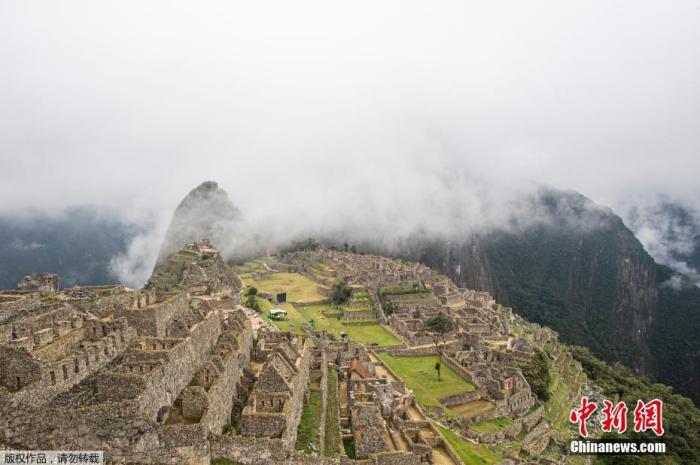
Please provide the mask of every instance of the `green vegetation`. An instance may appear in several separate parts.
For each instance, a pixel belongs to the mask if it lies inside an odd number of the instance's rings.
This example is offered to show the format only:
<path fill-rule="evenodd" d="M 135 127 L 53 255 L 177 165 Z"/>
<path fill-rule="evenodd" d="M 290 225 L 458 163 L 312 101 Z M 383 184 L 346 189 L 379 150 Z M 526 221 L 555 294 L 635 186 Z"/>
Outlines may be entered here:
<path fill-rule="evenodd" d="M 635 365 L 643 355 L 643 349 L 616 336 L 621 328 L 614 316 L 619 314 L 621 305 L 619 300 L 621 281 L 618 275 L 620 260 L 624 257 L 640 267 L 649 266 L 651 261 L 639 243 L 627 234 L 621 220 L 612 216 L 599 217 L 600 213 L 577 203 L 586 201 L 564 193 L 550 192 L 536 201 L 549 210 L 557 223 L 538 225 L 515 234 L 505 232 L 492 234 L 480 244 L 490 267 L 491 276 L 499 285 L 499 299 L 501 304 L 511 307 L 528 320 L 550 327 L 559 333 L 563 342 L 586 346 L 596 354 L 610 360 L 618 360 L 630 366 Z M 574 226 L 589 221 L 607 226 L 593 230 Z M 572 216 L 564 219 L 560 213 L 565 211 Z M 624 311 L 633 311 L 627 306 Z"/>
<path fill-rule="evenodd" d="M 261 311 L 261 307 L 256 297 L 258 290 L 254 287 L 251 286 L 246 288 L 244 292 L 243 305 L 256 311 L 259 312 Z"/>
<path fill-rule="evenodd" d="M 281 249 L 279 253 L 284 254 L 299 251 L 313 251 L 317 250 L 321 248 L 321 243 L 312 238 L 307 238 L 307 239 L 294 242 L 288 246 Z"/>
<path fill-rule="evenodd" d="M 339 422 L 338 387 L 338 380 L 336 371 L 330 368 L 328 374 L 327 391 L 328 397 L 327 397 L 326 420 L 324 438 L 324 452 L 325 456 L 331 456 L 340 453 L 340 426 Z"/>
<path fill-rule="evenodd" d="M 231 264 L 232 269 L 238 274 L 241 279 L 246 280 L 250 280 L 254 274 L 259 273 L 266 273 L 267 271 L 264 265 L 264 260 L 261 258 L 255 260 L 249 261 L 242 264 Z"/>
<path fill-rule="evenodd" d="M 550 381 L 547 393 L 548 399 L 545 405 L 545 414 L 552 427 L 560 433 L 564 435 L 569 435 L 573 428 L 568 419 L 568 415 L 572 407 L 572 403 L 568 399 L 572 392 L 577 392 L 581 383 L 585 380 L 585 373 L 581 373 L 577 379 L 571 379 L 561 372 L 559 367 L 553 363 L 548 366 Z"/>
<path fill-rule="evenodd" d="M 245 280 L 248 285 L 257 287 L 259 291 L 274 294 L 282 292 L 286 292 L 288 301 L 294 302 L 305 303 L 315 302 L 324 300 L 324 298 L 318 291 L 319 285 L 304 275 L 297 273 L 281 273 L 273 273 L 262 279 L 255 280 L 251 278 Z"/>
<path fill-rule="evenodd" d="M 345 453 L 347 457 L 353 460 L 355 460 L 356 456 L 354 439 L 352 437 L 348 437 L 343 439 L 343 444 Z"/>
<path fill-rule="evenodd" d="M 222 458 L 218 458 L 216 459 L 212 459 L 210 463 L 212 464 L 210 465 L 240 465 L 236 462 L 226 459 Z"/>
<path fill-rule="evenodd" d="M 380 358 L 388 366 L 406 383 L 407 387 L 413 391 L 419 404 L 430 407 L 442 407 L 438 399 L 448 396 L 474 390 L 474 386 L 469 383 L 452 369 L 446 366 L 444 367 L 441 379 L 437 380 L 434 375 L 435 365 L 440 359 L 436 356 L 414 357 L 402 357 L 394 356 L 388 353 L 379 353 Z"/>
<path fill-rule="evenodd" d="M 304 406 L 300 422 L 298 428 L 298 434 L 295 449 L 307 453 L 317 452 L 320 450 L 319 437 L 320 420 L 322 407 L 322 395 L 320 390 L 312 388 L 309 392 L 309 398 Z"/>
<path fill-rule="evenodd" d="M 664 284 L 674 275 L 667 267 L 657 266 L 658 299 L 657 312 L 649 341 L 650 348 L 656 360 L 655 369 L 658 379 L 666 384 L 674 386 L 677 391 L 692 398 L 700 406 L 700 377 L 697 372 L 700 368 L 700 317 L 700 288 L 691 283 L 686 283 L 679 289 Z M 700 240 L 695 243 L 700 246 Z"/>
<path fill-rule="evenodd" d="M 272 321 L 281 331 L 290 331 L 290 324 L 295 324 L 297 332 L 301 332 L 301 325 L 313 319 L 315 328 L 338 336 L 344 331 L 352 340 L 365 344 L 371 344 L 375 343 L 381 346 L 390 346 L 397 345 L 402 342 L 388 330 L 374 319 L 363 322 L 341 320 L 335 317 L 326 316 L 331 312 L 331 305 L 322 303 L 309 305 L 301 305 L 295 306 L 288 302 L 274 306 L 266 300 L 257 296 L 257 301 L 263 313 L 267 314 L 272 308 L 280 308 L 287 311 L 287 319 L 283 321 Z"/>
<path fill-rule="evenodd" d="M 381 286 L 379 290 L 379 298 L 383 311 L 386 316 L 393 314 L 396 302 L 405 303 L 423 303 L 436 299 L 433 293 L 425 288 L 416 284 L 404 283 L 405 284 L 387 285 Z"/>
<path fill-rule="evenodd" d="M 441 314 L 438 314 L 425 322 L 424 331 L 432 336 L 437 350 L 441 356 L 443 353 L 446 334 L 453 330 L 453 325 L 452 321 Z M 442 364 L 439 358 L 435 364 L 435 368 L 437 372 L 437 379 L 440 380 L 441 376 L 441 368 Z M 441 347 L 440 342 L 444 343 Z"/>
<path fill-rule="evenodd" d="M 498 456 L 489 450 L 486 446 L 474 444 L 460 437 L 450 430 L 440 426 L 436 426 L 444 438 L 455 451 L 465 465 L 478 465 L 482 464 L 489 465 L 502 461 L 502 457 Z"/>
<path fill-rule="evenodd" d="M 536 350 L 535 354 L 529 362 L 520 366 L 525 377 L 533 391 L 537 396 L 540 399 L 546 402 L 550 397 L 550 393 L 549 389 L 551 381 L 551 377 L 546 356 L 542 351 Z"/>
<path fill-rule="evenodd" d="M 475 423 L 469 426 L 469 428 L 475 431 L 482 433 L 492 433 L 508 427 L 512 425 L 512 419 L 505 417 L 498 417 L 496 418 Z"/>
<path fill-rule="evenodd" d="M 342 280 L 337 280 L 333 285 L 331 289 L 329 298 L 332 303 L 337 306 L 346 303 L 349 299 L 352 293 L 352 289 Z"/>
<path fill-rule="evenodd" d="M 41 302 L 46 305 L 57 305 L 62 303 L 62 301 L 56 298 L 55 297 L 55 293 L 47 292 L 41 294 Z M 97 296 L 97 297 L 94 302 L 97 302 L 101 297 L 102 296 Z"/>
<path fill-rule="evenodd" d="M 683 464 L 700 463 L 700 427 L 700 410 L 696 408 L 691 400 L 678 394 L 674 394 L 671 387 L 661 384 L 653 384 L 646 379 L 635 377 L 630 370 L 619 366 L 613 367 L 594 357 L 588 349 L 580 347 L 571 347 L 572 354 L 582 365 L 589 378 L 603 388 L 605 394 L 610 400 L 617 394 L 632 410 L 638 399 L 649 401 L 655 398 L 663 400 L 663 424 L 665 431 L 663 438 L 658 438 L 652 433 L 635 433 L 631 427 L 622 436 L 615 433 L 605 434 L 602 439 L 654 442 L 666 442 L 667 453 L 663 455 L 631 456 L 600 456 L 595 464 L 632 464 L 636 465 L 657 464 Z"/>

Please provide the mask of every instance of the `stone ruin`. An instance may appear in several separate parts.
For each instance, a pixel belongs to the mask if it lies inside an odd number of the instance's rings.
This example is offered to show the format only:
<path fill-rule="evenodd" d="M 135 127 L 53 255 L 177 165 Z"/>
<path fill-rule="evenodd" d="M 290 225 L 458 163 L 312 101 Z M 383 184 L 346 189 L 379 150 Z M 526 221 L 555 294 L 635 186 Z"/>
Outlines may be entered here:
<path fill-rule="evenodd" d="M 141 291 L 119 286 L 80 286 L 58 291 L 58 280 L 37 275 L 25 278 L 17 290 L 0 291 L 0 444 L 21 449 L 103 449 L 109 463 L 172 464 L 208 464 L 215 457 L 246 465 L 416 465 L 432 462 L 436 452 L 459 464 L 459 458 L 430 419 L 445 420 L 438 407 L 423 411 L 401 379 L 363 346 L 303 326 L 303 334 L 280 331 L 264 321 L 253 331 L 254 312 L 239 305 L 241 284 L 208 241 L 189 243 L 173 263 L 162 265 Z M 440 314 L 454 323 L 441 355 L 442 361 L 475 387 L 472 391 L 438 400 L 445 409 L 473 403 L 491 407 L 472 416 L 449 420 L 452 430 L 471 440 L 485 443 L 512 440 L 519 434 L 526 449 L 536 454 L 548 447 L 552 431 L 518 364 L 529 361 L 536 348 L 556 342 L 556 333 L 536 325 L 528 326 L 532 337 L 516 336 L 511 327 L 530 325 L 508 309 L 498 305 L 488 293 L 458 288 L 443 276 L 424 266 L 381 257 L 322 250 L 287 254 L 277 266 L 304 273 L 322 285 L 342 278 L 367 296 L 356 308 L 371 308 L 372 314 L 405 341 L 401 346 L 384 349 L 400 356 L 439 354 L 423 327 L 426 320 Z M 337 395 L 338 440 L 353 442 L 356 461 L 341 453 L 334 456 L 310 455 L 294 451 L 301 416 L 313 381 L 322 392 L 322 426 L 332 403 L 329 396 Z M 478 433 L 469 427 L 476 422 L 502 416 L 512 418 L 513 426 L 491 433 Z M 579 367 L 565 350 L 554 353 L 558 363 L 574 375 Z"/>
<path fill-rule="evenodd" d="M 55 273 L 40 272 L 42 273 L 34 273 L 23 278 L 17 286 L 17 290 L 21 291 L 38 292 L 55 292 L 59 290 L 59 275 Z"/>

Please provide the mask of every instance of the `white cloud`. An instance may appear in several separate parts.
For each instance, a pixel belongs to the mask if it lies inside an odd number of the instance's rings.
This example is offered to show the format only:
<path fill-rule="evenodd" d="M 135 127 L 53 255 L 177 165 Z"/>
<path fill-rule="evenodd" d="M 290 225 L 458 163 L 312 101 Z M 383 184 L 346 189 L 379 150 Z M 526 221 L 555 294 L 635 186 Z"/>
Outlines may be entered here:
<path fill-rule="evenodd" d="M 0 2 L 0 210 L 32 208 L 53 209 L 86 202 L 116 207 L 128 216 L 132 210 L 171 212 L 185 193 L 205 179 L 217 180 L 251 221 L 268 229 L 297 230 L 310 221 L 326 229 L 339 228 L 338 217 L 356 226 L 403 231 L 418 225 L 439 230 L 497 223 L 504 217 L 503 207 L 530 181 L 579 190 L 602 204 L 619 207 L 632 198 L 663 193 L 695 203 L 698 196 L 697 174 L 700 170 L 700 10 L 695 0 L 594 2 L 577 1 L 440 2 L 397 1 L 344 3 L 308 0 L 297 2 L 237 2 L 125 1 L 108 4 L 85 1 Z"/>

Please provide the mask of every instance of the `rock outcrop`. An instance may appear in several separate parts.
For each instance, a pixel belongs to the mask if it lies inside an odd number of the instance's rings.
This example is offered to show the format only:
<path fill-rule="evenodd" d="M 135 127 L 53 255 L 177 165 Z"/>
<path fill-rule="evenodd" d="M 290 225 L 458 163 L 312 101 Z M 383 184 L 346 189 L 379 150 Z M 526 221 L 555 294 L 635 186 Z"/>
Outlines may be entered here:
<path fill-rule="evenodd" d="M 232 203 L 226 191 L 220 188 L 216 182 L 206 181 L 191 191 L 181 202 L 175 211 L 159 253 L 156 265 L 161 265 L 170 257 L 182 248 L 184 244 L 206 238 L 224 252 L 228 251 L 226 245 L 235 237 L 236 228 L 242 217 L 240 210 Z"/>

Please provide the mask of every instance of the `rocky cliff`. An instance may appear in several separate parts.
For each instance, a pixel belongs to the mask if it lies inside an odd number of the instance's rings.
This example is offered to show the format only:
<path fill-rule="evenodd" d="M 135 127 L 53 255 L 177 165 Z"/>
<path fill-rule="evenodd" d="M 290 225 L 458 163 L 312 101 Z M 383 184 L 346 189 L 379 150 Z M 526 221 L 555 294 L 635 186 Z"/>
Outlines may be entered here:
<path fill-rule="evenodd" d="M 596 205 L 580 194 L 547 189 L 541 191 L 532 200 L 538 207 L 539 220 L 527 223 L 513 221 L 512 227 L 450 241 L 426 239 L 407 241 L 399 251 L 399 255 L 422 262 L 443 271 L 460 286 L 486 290 L 527 318 L 553 328 L 560 333 L 564 341 L 589 347 L 600 357 L 609 361 L 621 361 L 639 373 L 653 374 L 655 362 L 649 349 L 650 332 L 654 322 L 658 300 L 656 264 L 633 234 L 611 210 Z"/>
<path fill-rule="evenodd" d="M 236 235 L 236 228 L 242 217 L 240 210 L 232 203 L 226 191 L 220 188 L 216 182 L 206 181 L 191 191 L 180 203 L 174 213 L 159 253 L 156 265 L 161 265 L 187 243 L 202 239 L 207 239 L 224 253 L 228 252 L 226 246 Z"/>

